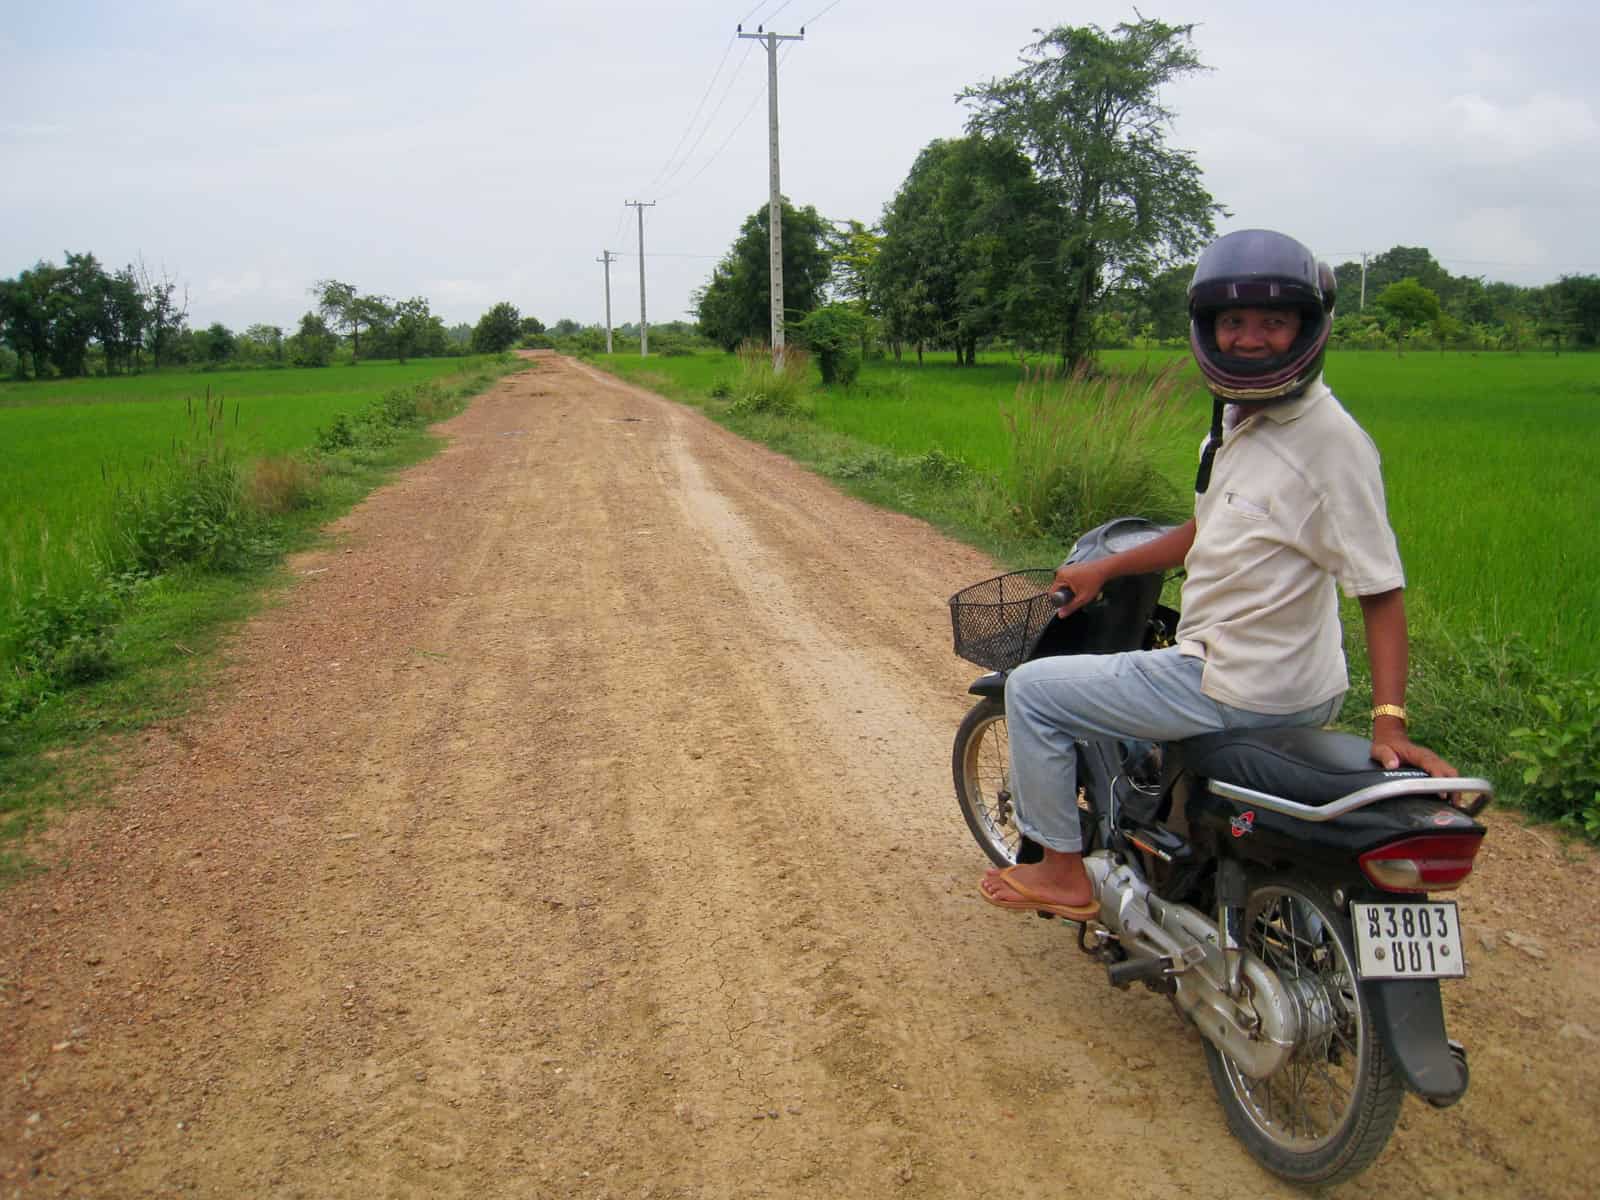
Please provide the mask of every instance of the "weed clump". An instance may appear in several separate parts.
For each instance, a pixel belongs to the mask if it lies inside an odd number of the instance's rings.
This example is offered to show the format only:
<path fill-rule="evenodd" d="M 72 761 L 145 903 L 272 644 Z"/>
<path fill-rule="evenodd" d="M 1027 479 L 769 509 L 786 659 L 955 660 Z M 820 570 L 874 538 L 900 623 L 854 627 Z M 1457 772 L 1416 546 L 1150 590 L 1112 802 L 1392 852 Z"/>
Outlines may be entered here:
<path fill-rule="evenodd" d="M 1155 457 L 1165 426 L 1182 416 L 1185 399 L 1178 365 L 1120 375 L 1101 374 L 1086 365 L 1059 379 L 1049 372 L 1031 373 L 1018 388 L 1013 405 L 1002 410 L 1010 435 L 1012 453 L 1011 496 L 1015 516 L 1038 532 L 1070 544 L 1084 531 L 1116 517 L 1137 513 L 1157 520 L 1179 520 L 1187 509 L 1187 500 L 1160 470 Z"/>
<path fill-rule="evenodd" d="M 807 415 L 804 400 L 808 382 L 808 357 L 802 349 L 786 347 L 779 365 L 773 363 L 771 351 L 758 343 L 746 342 L 738 350 L 739 374 L 733 385 L 733 399 L 729 410 L 742 415 L 757 414 L 790 417 Z"/>
<path fill-rule="evenodd" d="M 246 501 L 255 511 L 270 517 L 307 509 L 315 503 L 322 472 L 317 464 L 307 458 L 289 455 L 266 456 L 253 464 L 246 489 Z"/>

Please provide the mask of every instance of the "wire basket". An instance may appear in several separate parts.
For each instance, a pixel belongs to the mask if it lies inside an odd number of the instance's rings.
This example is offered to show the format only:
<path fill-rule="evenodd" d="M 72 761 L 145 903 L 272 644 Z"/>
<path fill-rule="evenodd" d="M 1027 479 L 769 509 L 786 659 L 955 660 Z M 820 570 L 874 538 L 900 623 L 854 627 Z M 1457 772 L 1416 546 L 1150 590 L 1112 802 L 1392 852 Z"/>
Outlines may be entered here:
<path fill-rule="evenodd" d="M 1059 606 L 1049 598 L 1055 570 L 1044 568 L 1010 572 L 967 587 L 949 598 L 955 653 L 964 660 L 992 670 L 1009 670 L 1022 663 Z"/>

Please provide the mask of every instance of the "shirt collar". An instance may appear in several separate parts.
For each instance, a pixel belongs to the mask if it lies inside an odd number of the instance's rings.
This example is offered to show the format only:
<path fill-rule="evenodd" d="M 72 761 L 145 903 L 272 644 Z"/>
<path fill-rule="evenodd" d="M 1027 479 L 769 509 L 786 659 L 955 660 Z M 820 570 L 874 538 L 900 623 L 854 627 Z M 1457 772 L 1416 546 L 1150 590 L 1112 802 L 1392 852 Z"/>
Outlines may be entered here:
<path fill-rule="evenodd" d="M 1291 401 L 1281 404 L 1268 407 L 1260 414 L 1278 423 L 1287 423 L 1296 420 L 1330 393 L 1320 373 L 1297 398 Z"/>

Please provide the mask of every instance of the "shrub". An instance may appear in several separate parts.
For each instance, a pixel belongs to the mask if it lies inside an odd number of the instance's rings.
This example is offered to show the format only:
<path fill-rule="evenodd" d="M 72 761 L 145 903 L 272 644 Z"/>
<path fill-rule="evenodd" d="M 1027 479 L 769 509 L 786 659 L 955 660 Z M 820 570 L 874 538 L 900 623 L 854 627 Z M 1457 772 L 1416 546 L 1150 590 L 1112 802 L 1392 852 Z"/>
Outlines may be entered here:
<path fill-rule="evenodd" d="M 1600 841 L 1600 674 L 1586 677 L 1559 679 L 1535 693 L 1533 698 L 1544 720 L 1512 730 L 1512 759 L 1522 764 L 1521 782 L 1525 788 L 1524 803 L 1535 814 L 1582 831 Z"/>
<path fill-rule="evenodd" d="M 917 475 L 925 482 L 936 485 L 951 486 L 967 478 L 970 472 L 966 463 L 958 457 L 952 456 L 936 447 L 912 460 L 912 465 Z"/>
<path fill-rule="evenodd" d="M 109 632 L 118 611 L 118 602 L 109 590 L 94 587 L 63 598 L 36 591 L 21 612 L 15 633 L 18 650 L 16 661 L 19 666 L 54 683 L 69 684 L 93 681 L 110 673 L 113 645 Z"/>
<path fill-rule="evenodd" d="M 1031 373 L 1018 388 L 1013 406 L 1003 411 L 1011 436 L 1012 463 L 1011 490 L 1016 512 L 1038 532 L 1070 542 L 1086 530 L 1114 517 L 1135 514 L 1158 520 L 1182 519 L 1188 500 L 1161 474 L 1154 455 L 1161 427 L 1179 415 L 1183 400 L 1179 362 L 1157 370 L 1145 370 L 1126 375 L 1097 375 L 1087 363 L 1062 380 L 1047 372 Z"/>
<path fill-rule="evenodd" d="M 814 310 L 797 323 L 797 330 L 807 346 L 816 354 L 822 381 L 825 386 L 839 385 L 848 387 L 855 381 L 860 369 L 860 349 L 867 323 L 863 315 L 855 306 L 843 303 L 833 303 Z"/>
<path fill-rule="evenodd" d="M 318 429 L 315 445 L 318 451 L 328 453 L 351 447 L 355 444 L 355 432 L 349 418 L 345 414 L 341 413 L 336 415 L 330 428 L 326 430 Z"/>
<path fill-rule="evenodd" d="M 320 472 L 314 465 L 300 458 L 282 455 L 260 459 L 253 465 L 247 490 L 248 501 L 254 510 L 267 515 L 277 515 L 307 508 L 314 504 Z"/>
<path fill-rule="evenodd" d="M 225 449 L 206 445 L 179 447 L 168 461 L 154 464 L 144 482 L 121 493 L 113 534 L 112 562 L 156 575 L 184 563 L 223 571 L 243 568 L 257 556 L 252 517 L 244 502 L 244 490 L 238 470 Z"/>
<path fill-rule="evenodd" d="M 774 367 L 770 350 L 758 343 L 746 342 L 739 349 L 740 375 L 734 386 L 734 396 L 731 411 L 742 414 L 759 413 L 783 416 L 804 415 L 803 399 L 806 386 L 808 355 L 799 348 L 787 347 L 784 352 L 781 367 Z"/>

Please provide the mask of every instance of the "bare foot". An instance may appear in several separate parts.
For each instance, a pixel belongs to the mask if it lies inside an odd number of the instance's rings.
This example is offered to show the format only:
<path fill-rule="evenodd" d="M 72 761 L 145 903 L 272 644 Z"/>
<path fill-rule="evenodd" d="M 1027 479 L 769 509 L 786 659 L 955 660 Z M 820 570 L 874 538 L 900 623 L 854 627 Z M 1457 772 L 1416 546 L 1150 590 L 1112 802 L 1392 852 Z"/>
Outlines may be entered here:
<path fill-rule="evenodd" d="M 1092 886 L 1082 864 L 1081 855 L 1047 850 L 1043 861 L 1005 869 L 995 868 L 986 873 L 980 882 L 980 889 L 992 900 L 1011 903 L 1032 900 L 1068 906 L 1082 906 L 1095 902 Z"/>

